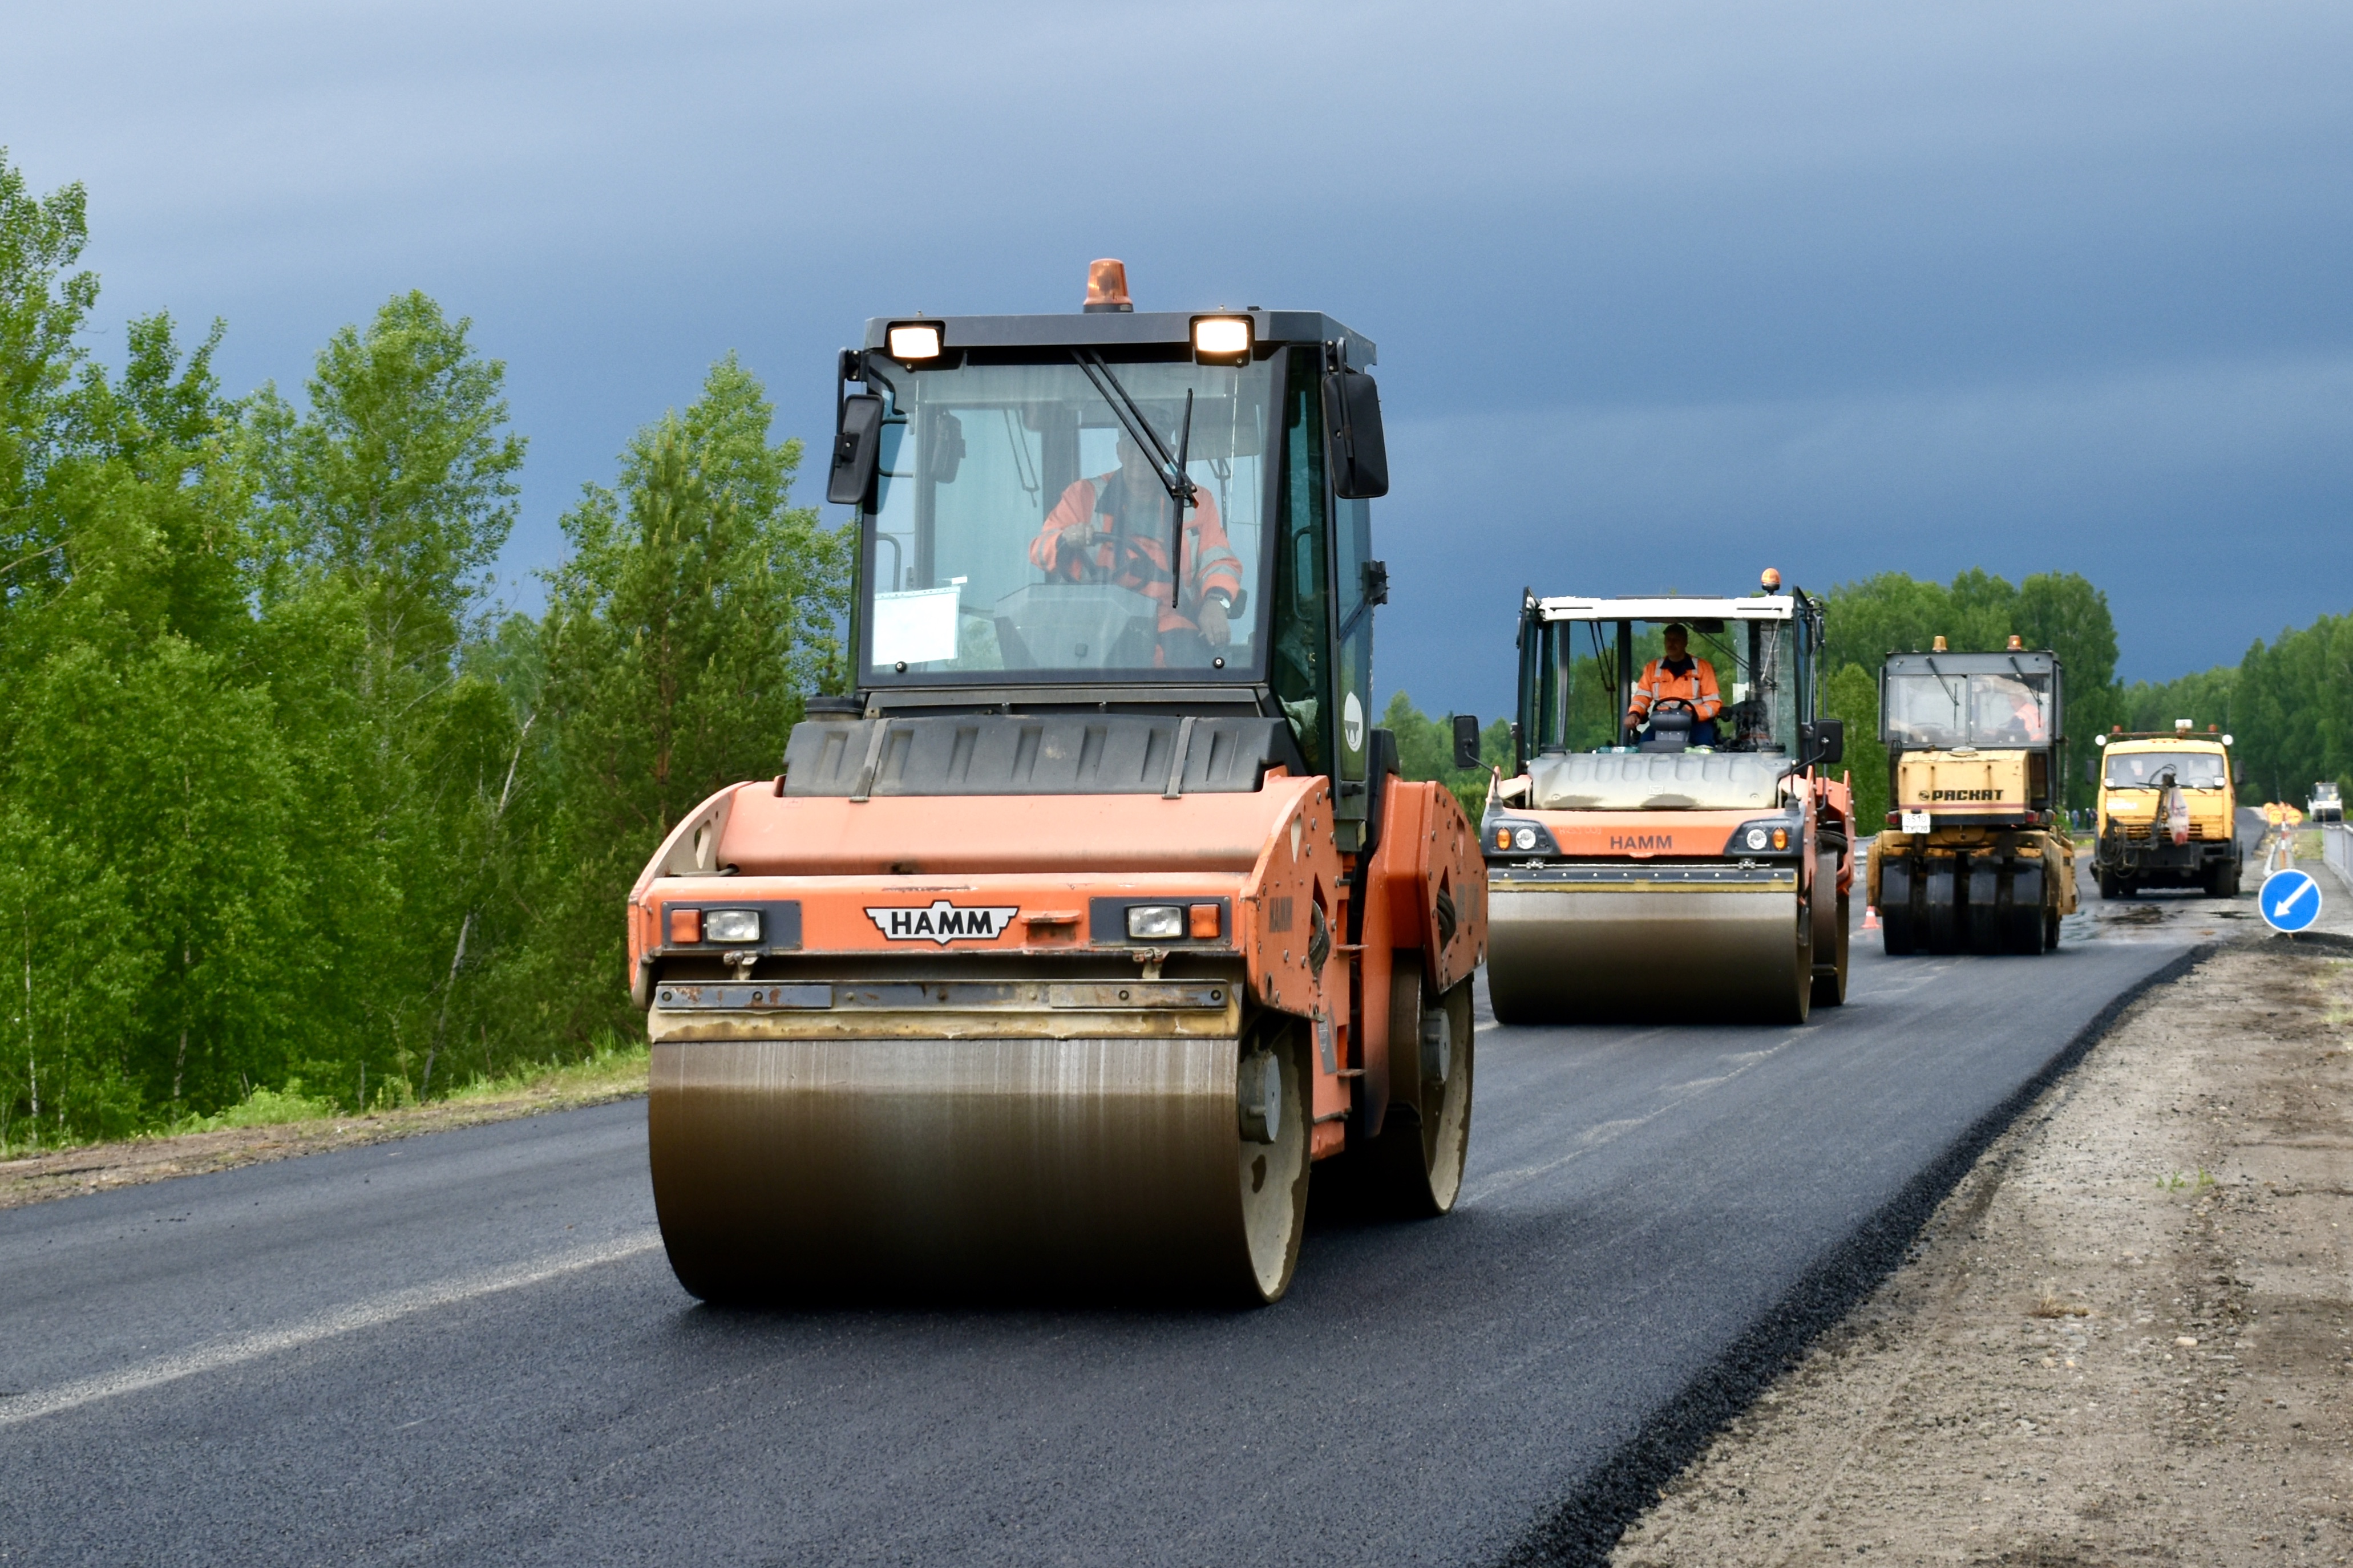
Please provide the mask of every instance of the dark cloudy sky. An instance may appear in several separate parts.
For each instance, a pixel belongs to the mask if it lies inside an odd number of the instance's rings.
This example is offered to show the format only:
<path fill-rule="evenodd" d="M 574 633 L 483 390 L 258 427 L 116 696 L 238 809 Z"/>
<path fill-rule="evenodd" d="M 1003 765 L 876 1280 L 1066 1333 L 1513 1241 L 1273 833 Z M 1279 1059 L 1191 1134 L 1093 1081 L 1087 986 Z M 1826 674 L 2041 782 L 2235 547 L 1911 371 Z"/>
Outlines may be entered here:
<path fill-rule="evenodd" d="M 2353 603 L 2353 7 L 2337 4 L 2081 4 L 983 5 L 164 4 L 4 5 L 0 140 L 37 185 L 88 184 L 109 350 L 131 313 L 227 318 L 227 382 L 298 386 L 326 334 L 410 286 L 473 318 L 480 346 L 508 362 L 515 422 L 532 439 L 525 512 L 505 564 L 516 597 L 558 552 L 557 515 L 640 423 L 690 398 L 706 364 L 733 347 L 770 384 L 784 430 L 818 437 L 830 421 L 830 355 L 871 314 L 1072 309 L 1090 257 L 1121 255 L 1146 309 L 1255 303 L 1325 309 L 1377 340 L 1397 487 L 1375 515 L 1397 591 L 1379 634 L 1379 680 L 1430 707 L 1494 711 L 1509 692 L 1509 618 L 1522 583 L 1550 592 L 1737 591 L 1767 563 L 1815 587 L 1882 571 L 2083 571 L 2111 595 L 2129 677 L 2161 678 L 2239 656 L 2250 640 Z"/>

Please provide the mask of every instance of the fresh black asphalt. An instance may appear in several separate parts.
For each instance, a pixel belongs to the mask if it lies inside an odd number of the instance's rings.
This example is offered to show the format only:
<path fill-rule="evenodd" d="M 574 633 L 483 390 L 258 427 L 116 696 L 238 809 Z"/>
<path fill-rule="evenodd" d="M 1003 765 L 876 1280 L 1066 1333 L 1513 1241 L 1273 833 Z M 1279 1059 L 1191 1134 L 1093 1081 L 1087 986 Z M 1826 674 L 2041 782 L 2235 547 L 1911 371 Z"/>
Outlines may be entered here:
<path fill-rule="evenodd" d="M 1441 1221 L 1371 1226 L 1319 1219 L 1287 1300 L 1255 1312 L 1013 1310 L 722 1311 L 698 1306 L 673 1283 L 654 1240 L 638 1101 L 29 1206 L 0 1216 L 0 1563 L 1470 1563 L 1582 1558 L 1705 1431 L 1882 1271 L 1967 1159 L 2126 995 L 2184 961 L 2202 911 L 2184 902 L 2128 931 L 2074 916 L 2067 945 L 2044 958 L 1886 960 L 1859 934 L 1850 1003 L 1801 1028 L 1481 1029 L 1472 1165 L 1457 1214 Z"/>

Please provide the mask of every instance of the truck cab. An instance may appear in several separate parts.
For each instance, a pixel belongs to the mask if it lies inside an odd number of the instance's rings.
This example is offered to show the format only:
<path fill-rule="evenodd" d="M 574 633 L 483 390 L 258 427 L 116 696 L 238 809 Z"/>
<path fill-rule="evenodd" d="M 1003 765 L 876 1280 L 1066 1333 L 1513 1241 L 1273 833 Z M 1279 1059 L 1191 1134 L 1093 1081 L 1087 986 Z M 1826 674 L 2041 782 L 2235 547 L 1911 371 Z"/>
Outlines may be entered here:
<path fill-rule="evenodd" d="M 2119 730 L 2097 738 L 2100 752 L 2089 764 L 2098 788 L 2096 870 L 2103 898 L 2128 898 L 2147 888 L 2195 888 L 2212 897 L 2232 897 L 2238 891 L 2244 861 L 2236 833 L 2236 787 L 2243 779 L 2243 769 L 2231 755 L 2232 736 L 2214 732 L 2196 733 L 2185 720 L 2171 732 L 2128 734 Z"/>

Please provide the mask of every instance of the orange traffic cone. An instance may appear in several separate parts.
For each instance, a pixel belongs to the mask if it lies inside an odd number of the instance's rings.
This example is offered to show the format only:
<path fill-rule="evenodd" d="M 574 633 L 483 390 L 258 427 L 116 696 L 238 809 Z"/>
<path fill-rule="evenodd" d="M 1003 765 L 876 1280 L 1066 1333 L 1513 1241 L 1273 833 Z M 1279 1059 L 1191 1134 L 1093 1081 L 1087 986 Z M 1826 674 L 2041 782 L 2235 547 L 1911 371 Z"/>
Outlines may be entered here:
<path fill-rule="evenodd" d="M 1864 921 L 1862 929 L 1866 931 L 1873 931 L 1881 929 L 1881 923 L 1875 907 L 1867 904 Z"/>

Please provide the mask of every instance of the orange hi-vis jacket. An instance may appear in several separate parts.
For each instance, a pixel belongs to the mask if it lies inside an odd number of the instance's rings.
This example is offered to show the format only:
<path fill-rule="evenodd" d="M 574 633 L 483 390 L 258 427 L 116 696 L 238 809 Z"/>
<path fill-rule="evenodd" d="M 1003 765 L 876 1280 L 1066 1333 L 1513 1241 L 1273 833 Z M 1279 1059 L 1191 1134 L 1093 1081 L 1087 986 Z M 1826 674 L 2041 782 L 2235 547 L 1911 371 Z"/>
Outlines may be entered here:
<path fill-rule="evenodd" d="M 1030 561 L 1052 576 L 1080 579 L 1086 575 L 1087 553 L 1073 539 L 1066 550 L 1064 532 L 1094 531 L 1117 535 L 1094 546 L 1092 563 L 1098 572 L 1114 573 L 1110 581 L 1160 601 L 1157 631 L 1198 630 L 1193 617 L 1167 603 L 1170 577 L 1167 552 L 1169 500 L 1156 485 L 1145 497 L 1123 498 L 1126 487 L 1114 472 L 1073 482 L 1065 491 L 1029 548 Z M 1197 489 L 1187 517 L 1183 560 L 1187 580 L 1182 602 L 1190 608 L 1211 592 L 1222 592 L 1230 603 L 1240 597 L 1242 571 L 1208 490 Z M 1123 517 L 1097 508 L 1123 505 L 1128 515 Z"/>
<path fill-rule="evenodd" d="M 1715 669 L 1707 660 L 1694 656 L 1691 669 L 1680 676 L 1665 671 L 1663 658 L 1649 661 L 1633 689 L 1629 717 L 1637 722 L 1646 720 L 1654 702 L 1675 698 L 1690 704 L 1696 721 L 1714 721 L 1723 707 Z"/>

